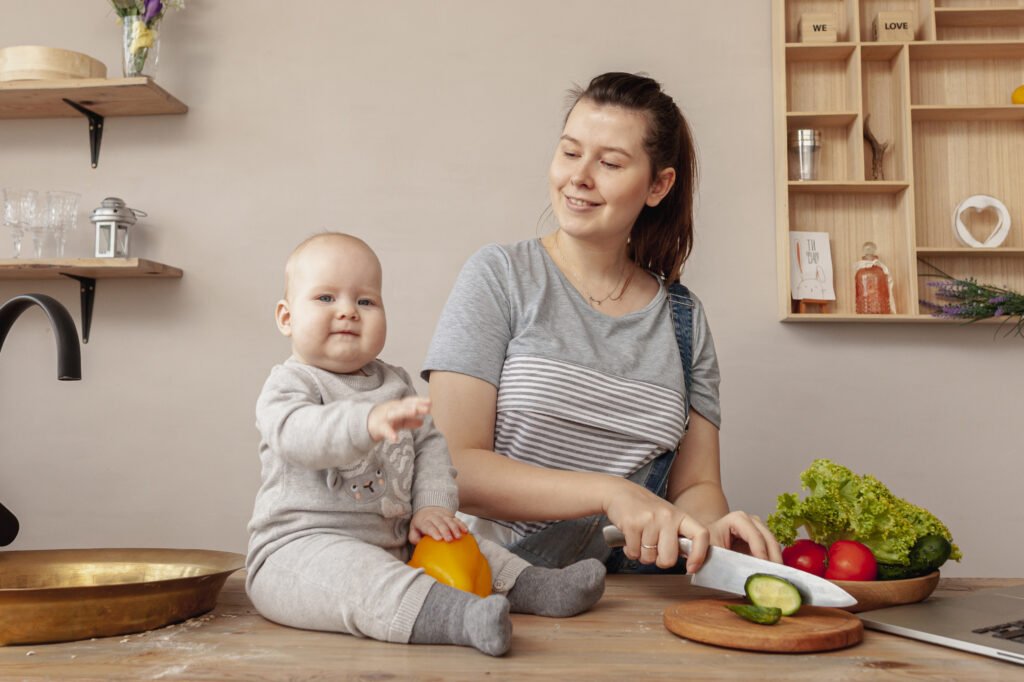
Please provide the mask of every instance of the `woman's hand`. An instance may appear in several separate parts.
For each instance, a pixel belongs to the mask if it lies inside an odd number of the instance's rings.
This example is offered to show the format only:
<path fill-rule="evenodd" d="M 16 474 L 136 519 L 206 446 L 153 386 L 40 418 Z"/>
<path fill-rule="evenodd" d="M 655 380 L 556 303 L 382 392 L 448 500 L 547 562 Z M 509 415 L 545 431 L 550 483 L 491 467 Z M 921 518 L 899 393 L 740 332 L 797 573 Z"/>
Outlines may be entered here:
<path fill-rule="evenodd" d="M 738 510 L 729 513 L 709 525 L 710 544 L 747 553 L 753 556 L 779 563 L 782 562 L 781 548 L 775 537 L 759 517 Z"/>
<path fill-rule="evenodd" d="M 655 564 L 661 568 L 670 568 L 677 563 L 679 555 L 679 537 L 684 536 L 692 540 L 692 550 L 687 559 L 687 571 L 692 573 L 699 569 L 704 559 L 710 540 L 709 530 L 684 511 L 642 487 L 625 479 L 613 478 L 604 508 L 605 514 L 613 524 L 621 530 L 625 537 L 624 553 L 627 558 L 646 564 Z"/>
<path fill-rule="evenodd" d="M 430 535 L 434 540 L 449 542 L 459 539 L 464 533 L 468 533 L 468 527 L 450 511 L 442 507 L 429 506 L 421 508 L 414 513 L 410 521 L 409 540 L 412 544 L 418 544 L 422 537 Z"/>

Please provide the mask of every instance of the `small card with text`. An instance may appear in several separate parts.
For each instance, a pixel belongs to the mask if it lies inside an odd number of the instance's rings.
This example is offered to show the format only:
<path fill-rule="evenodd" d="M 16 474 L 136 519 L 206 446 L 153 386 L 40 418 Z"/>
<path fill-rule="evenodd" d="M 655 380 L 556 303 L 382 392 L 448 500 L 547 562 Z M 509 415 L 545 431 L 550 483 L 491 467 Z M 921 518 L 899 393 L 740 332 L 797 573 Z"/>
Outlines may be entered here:
<path fill-rule="evenodd" d="M 790 231 L 791 295 L 794 300 L 806 300 L 831 301 L 836 299 L 833 280 L 833 273 L 829 234 L 824 232 Z"/>

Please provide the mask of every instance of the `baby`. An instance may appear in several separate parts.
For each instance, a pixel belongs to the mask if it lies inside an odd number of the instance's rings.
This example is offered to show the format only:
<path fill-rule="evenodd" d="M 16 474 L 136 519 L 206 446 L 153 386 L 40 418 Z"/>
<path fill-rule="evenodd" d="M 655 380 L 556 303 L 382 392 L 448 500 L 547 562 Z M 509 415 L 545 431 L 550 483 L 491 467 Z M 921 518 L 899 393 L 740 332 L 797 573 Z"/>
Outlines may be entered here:
<path fill-rule="evenodd" d="M 258 611 L 268 619 L 293 627 L 348 633 L 384 641 L 467 645 L 494 656 L 507 652 L 511 638 L 510 611 L 557 617 L 573 616 L 590 608 L 603 595 L 605 567 L 593 558 L 559 570 L 535 567 L 502 547 L 482 539 L 477 541 L 493 572 L 493 595 L 483 598 L 448 586 L 407 565 L 413 545 L 425 536 L 450 542 L 468 531 L 455 514 L 459 496 L 446 443 L 429 418 L 430 400 L 417 397 L 407 372 L 376 359 L 386 340 L 381 266 L 374 252 L 361 239 L 341 233 L 321 233 L 302 242 L 287 259 L 285 297 L 276 306 L 277 328 L 292 341 L 292 357 L 272 370 L 256 403 L 263 477 L 249 527 L 247 591 Z"/>

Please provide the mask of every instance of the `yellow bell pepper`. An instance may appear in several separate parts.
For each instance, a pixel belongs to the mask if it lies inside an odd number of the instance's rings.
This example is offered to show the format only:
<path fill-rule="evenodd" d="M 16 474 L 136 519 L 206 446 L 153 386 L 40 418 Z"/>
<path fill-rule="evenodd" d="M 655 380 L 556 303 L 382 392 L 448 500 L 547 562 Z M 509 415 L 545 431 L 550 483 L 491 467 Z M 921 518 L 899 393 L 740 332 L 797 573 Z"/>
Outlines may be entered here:
<path fill-rule="evenodd" d="M 427 535 L 417 544 L 408 566 L 424 569 L 425 573 L 443 584 L 484 597 L 491 594 L 492 574 L 488 563 L 471 534 L 466 534 L 453 542 L 437 541 Z"/>

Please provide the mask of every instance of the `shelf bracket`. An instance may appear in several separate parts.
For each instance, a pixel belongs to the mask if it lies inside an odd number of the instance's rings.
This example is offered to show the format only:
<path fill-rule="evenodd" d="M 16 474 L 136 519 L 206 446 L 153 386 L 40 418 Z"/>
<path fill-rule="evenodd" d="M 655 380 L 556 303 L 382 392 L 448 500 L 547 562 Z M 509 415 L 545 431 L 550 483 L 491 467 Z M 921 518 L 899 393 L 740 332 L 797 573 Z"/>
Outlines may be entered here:
<path fill-rule="evenodd" d="M 62 98 L 64 102 L 84 115 L 88 119 L 91 161 L 92 168 L 97 168 L 104 122 L 104 117 L 77 103 L 67 98 Z"/>
<path fill-rule="evenodd" d="M 78 281 L 80 285 L 81 313 L 82 329 L 82 339 L 83 343 L 88 343 L 91 325 L 96 285 L 96 279 L 64 273 L 59 274 Z"/>

